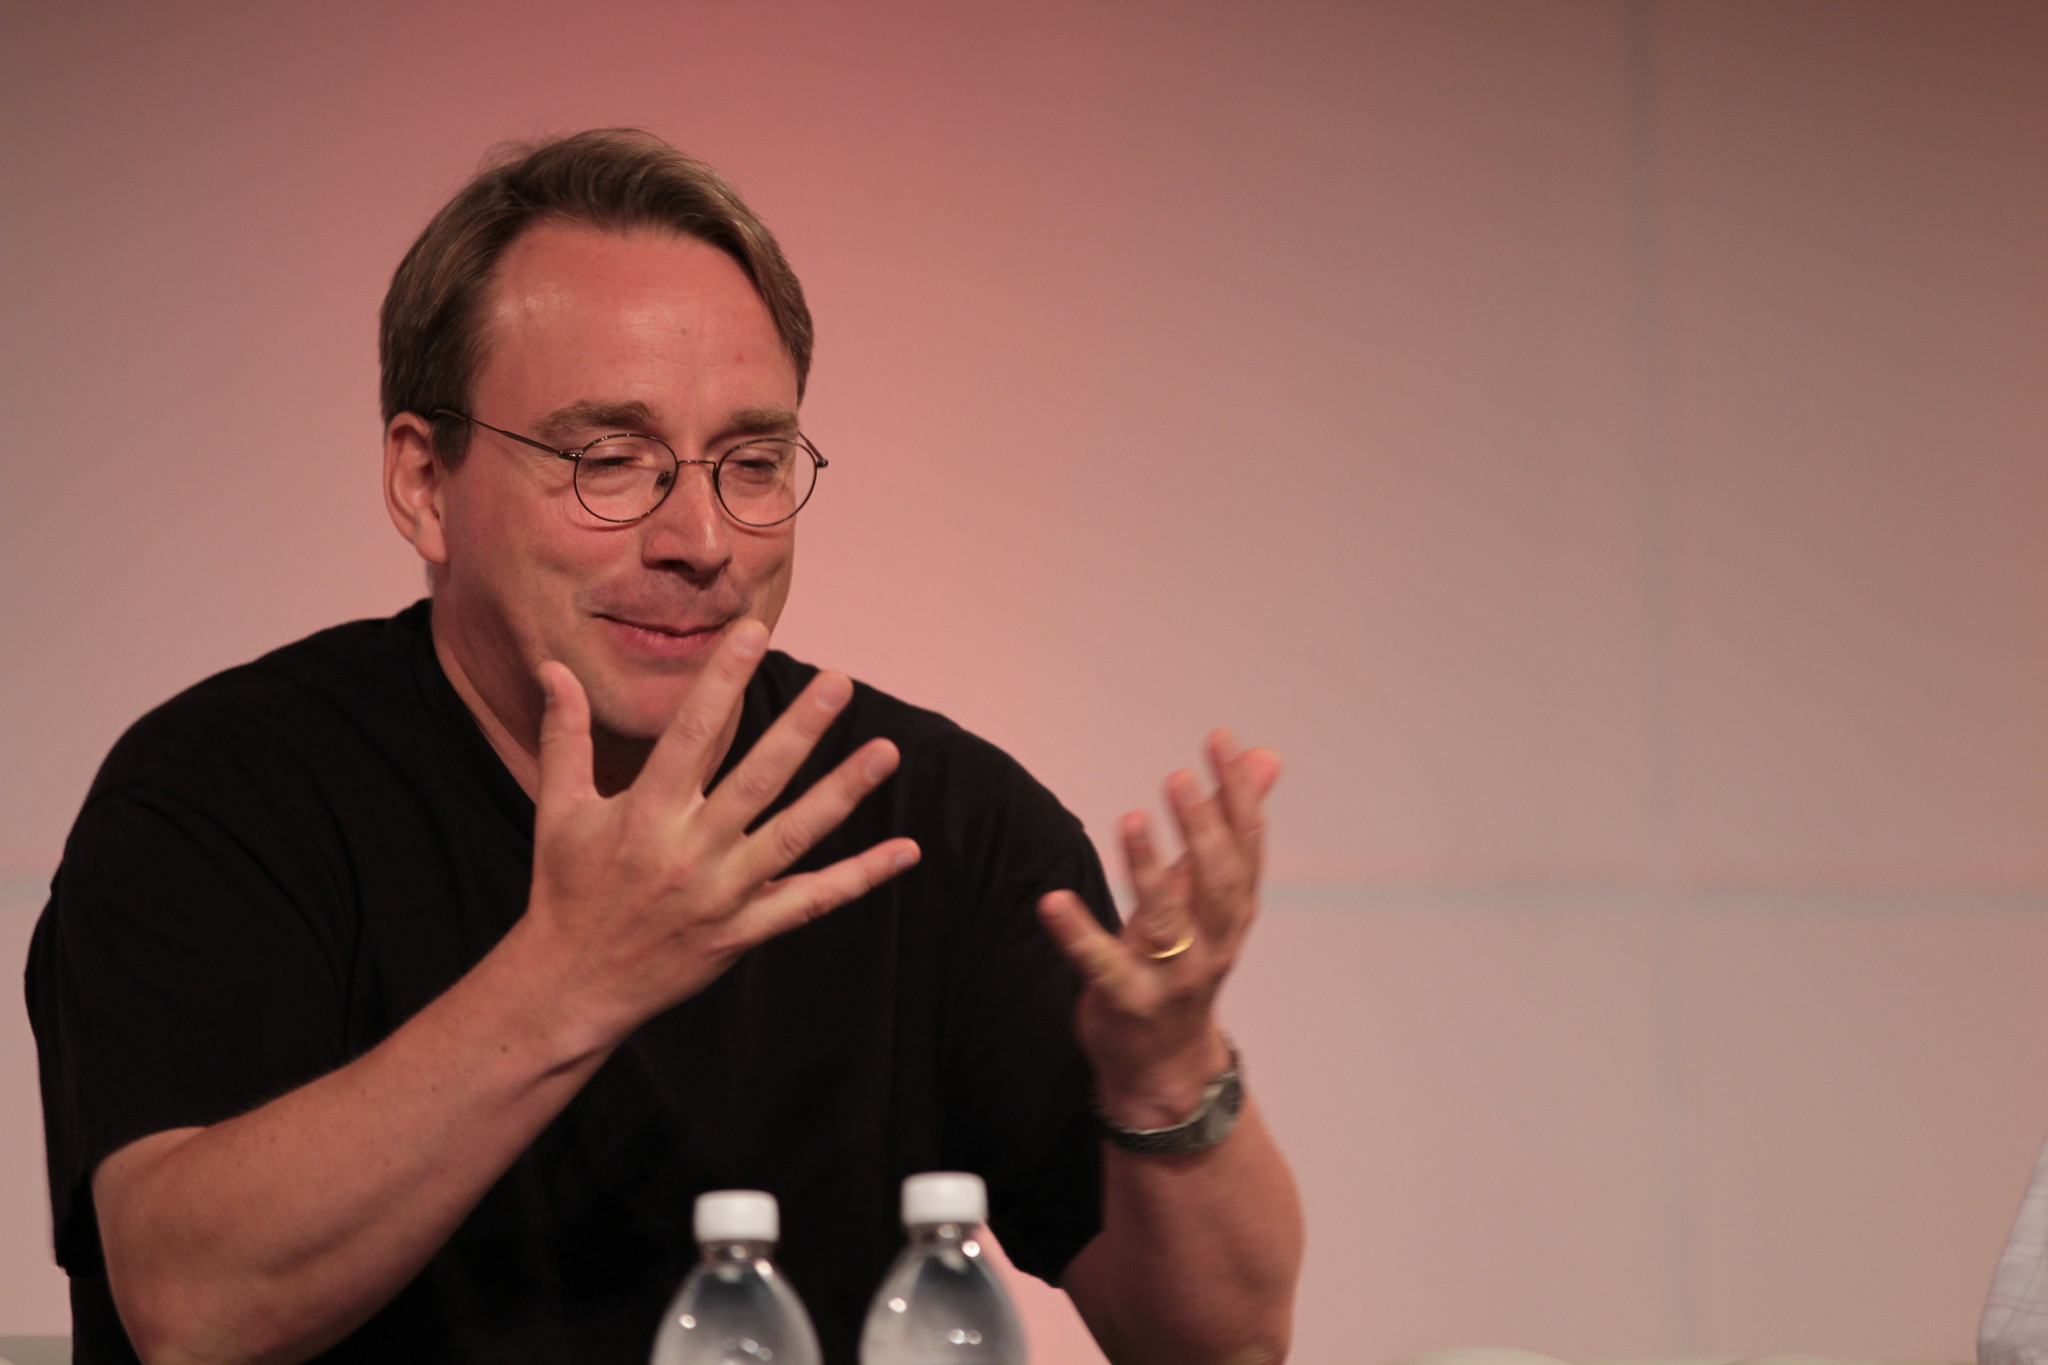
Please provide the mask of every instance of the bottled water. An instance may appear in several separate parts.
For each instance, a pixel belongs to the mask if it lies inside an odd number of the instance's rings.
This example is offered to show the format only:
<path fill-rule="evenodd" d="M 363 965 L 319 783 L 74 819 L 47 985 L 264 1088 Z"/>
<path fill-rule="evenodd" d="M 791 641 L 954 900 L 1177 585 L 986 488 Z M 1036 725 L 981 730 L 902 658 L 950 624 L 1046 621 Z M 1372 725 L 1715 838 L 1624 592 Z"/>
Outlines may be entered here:
<path fill-rule="evenodd" d="M 861 1365 L 1026 1365 L 1026 1344 L 1020 1323 L 980 1239 L 980 1225 L 987 1218 L 984 1182 L 973 1174 L 942 1172 L 913 1176 L 905 1182 L 902 1195 L 903 1218 L 910 1240 L 879 1289 L 865 1322 L 860 1351 Z"/>
<path fill-rule="evenodd" d="M 650 1365 L 821 1365 L 815 1333 L 801 1302 L 774 1265 L 771 1254 L 780 1232 L 775 1197 L 760 1191 L 720 1191 L 700 1195 L 694 1209 L 694 1229 L 703 1254 L 670 1305 L 656 1338 Z"/>

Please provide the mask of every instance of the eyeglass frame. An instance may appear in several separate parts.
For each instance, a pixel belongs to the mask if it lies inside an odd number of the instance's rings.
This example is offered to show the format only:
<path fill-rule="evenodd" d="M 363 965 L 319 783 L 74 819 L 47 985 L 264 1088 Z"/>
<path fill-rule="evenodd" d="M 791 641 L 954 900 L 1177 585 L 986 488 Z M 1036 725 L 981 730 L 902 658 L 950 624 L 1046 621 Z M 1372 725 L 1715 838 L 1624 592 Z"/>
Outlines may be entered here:
<path fill-rule="evenodd" d="M 816 473 L 830 465 L 807 436 L 799 432 L 786 436 L 757 436 L 736 444 L 715 459 L 682 459 L 668 442 L 643 432 L 621 431 L 606 433 L 578 448 L 560 449 L 518 433 L 499 428 L 467 414 L 445 408 L 436 408 L 428 418 L 448 417 L 471 424 L 572 463 L 576 472 L 580 472 L 582 455 L 603 442 L 627 436 L 652 442 L 669 453 L 676 466 L 676 476 L 647 510 L 631 518 L 615 519 L 594 511 L 583 497 L 579 482 L 572 473 L 572 487 L 579 503 L 590 515 L 611 525 L 631 525 L 657 512 L 680 482 L 680 468 L 685 464 L 709 467 L 713 492 L 723 512 L 737 524 L 755 529 L 766 529 L 791 520 L 805 507 L 816 488 Z M 724 498 L 719 474 L 725 462 L 736 451 L 767 440 L 789 441 L 814 461 L 813 481 L 803 500 L 786 515 L 766 523 L 745 520 L 734 511 Z"/>

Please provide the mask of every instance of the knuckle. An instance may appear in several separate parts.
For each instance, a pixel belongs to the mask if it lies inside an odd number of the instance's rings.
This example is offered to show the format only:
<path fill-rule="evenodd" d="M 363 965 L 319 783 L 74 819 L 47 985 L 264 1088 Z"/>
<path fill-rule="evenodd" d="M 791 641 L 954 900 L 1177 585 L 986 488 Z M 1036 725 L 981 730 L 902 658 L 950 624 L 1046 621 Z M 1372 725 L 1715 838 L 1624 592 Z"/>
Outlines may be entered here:
<path fill-rule="evenodd" d="M 670 731 L 679 739 L 695 744 L 710 743 L 722 728 L 722 719 L 710 713 L 709 709 L 685 704 L 677 713 L 670 726 Z"/>
<path fill-rule="evenodd" d="M 818 881 L 806 889 L 806 894 L 800 899 L 798 908 L 800 917 L 799 922 L 806 923 L 822 917 L 846 899 L 851 899 L 852 895 L 836 895 L 830 887 Z M 857 884 L 849 889 L 852 894 L 857 894 L 867 888 Z"/>
<path fill-rule="evenodd" d="M 1111 940 L 1086 940 L 1082 946 L 1083 963 L 1089 974 L 1096 979 L 1105 982 L 1120 980 L 1125 977 L 1125 958 L 1121 949 Z"/>
<path fill-rule="evenodd" d="M 729 918 L 708 927 L 699 940 L 699 950 L 707 961 L 714 964 L 724 964 L 736 958 L 754 945 L 760 935 L 751 931 L 737 919 Z"/>
<path fill-rule="evenodd" d="M 748 808 L 757 809 L 771 801 L 780 790 L 782 783 L 755 763 L 743 763 L 726 778 L 734 793 Z"/>
<path fill-rule="evenodd" d="M 778 866 L 786 866 L 802 856 L 811 846 L 813 839 L 809 829 L 798 819 L 787 815 L 772 823 L 765 832 L 768 842 L 767 847 Z"/>
<path fill-rule="evenodd" d="M 848 901 L 864 895 L 880 886 L 887 878 L 886 872 L 881 868 L 872 864 L 870 860 L 861 860 L 849 868 L 844 888 Z"/>
<path fill-rule="evenodd" d="M 772 933 L 782 933 L 822 917 L 848 896 L 822 876 L 803 876 L 780 883 L 783 894 L 774 918 L 776 926 Z"/>

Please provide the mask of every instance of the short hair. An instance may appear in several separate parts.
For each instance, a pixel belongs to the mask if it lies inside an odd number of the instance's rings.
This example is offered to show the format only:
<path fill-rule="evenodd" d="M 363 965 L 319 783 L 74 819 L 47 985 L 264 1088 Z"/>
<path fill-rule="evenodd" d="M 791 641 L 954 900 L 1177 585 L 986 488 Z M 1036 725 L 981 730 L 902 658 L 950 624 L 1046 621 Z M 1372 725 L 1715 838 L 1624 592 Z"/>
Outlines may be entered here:
<path fill-rule="evenodd" d="M 799 398 L 806 383 L 813 347 L 812 322 L 800 284 L 771 233 L 716 170 L 641 129 L 597 129 L 535 144 L 510 144 L 494 150 L 481 170 L 432 219 L 398 266 L 380 312 L 381 402 L 384 422 L 409 411 L 431 419 L 435 454 L 452 469 L 467 455 L 468 423 L 431 416 L 438 408 L 468 413 L 475 381 L 484 363 L 483 312 L 500 257 L 526 229 L 544 222 L 577 223 L 614 231 L 657 226 L 725 250 L 745 270 L 762 298 L 795 367 Z"/>

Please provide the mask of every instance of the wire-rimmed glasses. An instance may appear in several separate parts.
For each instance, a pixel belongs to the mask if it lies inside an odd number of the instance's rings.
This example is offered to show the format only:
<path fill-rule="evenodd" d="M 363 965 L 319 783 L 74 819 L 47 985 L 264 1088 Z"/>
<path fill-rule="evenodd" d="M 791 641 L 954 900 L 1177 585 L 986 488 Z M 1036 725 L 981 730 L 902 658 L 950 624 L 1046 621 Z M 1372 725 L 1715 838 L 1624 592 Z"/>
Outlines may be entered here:
<path fill-rule="evenodd" d="M 633 523 L 653 513 L 674 489 L 683 464 L 703 465 L 709 468 L 715 495 L 726 513 L 740 524 L 756 528 L 774 526 L 797 515 L 815 489 L 817 473 L 829 463 L 802 434 L 746 439 L 713 459 L 682 460 L 666 442 L 640 433 L 612 433 L 573 449 L 560 449 L 443 407 L 430 415 L 467 422 L 572 463 L 575 495 L 591 516 L 610 523 Z"/>

